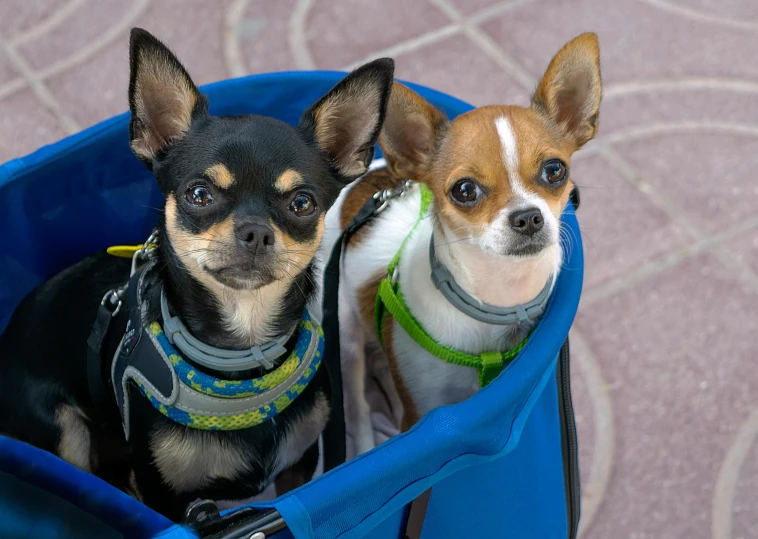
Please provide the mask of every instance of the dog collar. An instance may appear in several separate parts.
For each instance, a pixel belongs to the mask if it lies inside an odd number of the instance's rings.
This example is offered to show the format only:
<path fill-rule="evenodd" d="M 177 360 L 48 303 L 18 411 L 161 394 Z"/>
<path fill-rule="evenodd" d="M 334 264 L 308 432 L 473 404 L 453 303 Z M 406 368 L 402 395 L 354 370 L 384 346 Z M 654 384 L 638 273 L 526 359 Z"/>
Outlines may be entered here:
<path fill-rule="evenodd" d="M 459 286 L 450 272 L 435 256 L 434 239 L 433 234 L 429 243 L 429 257 L 431 268 L 431 279 L 435 286 L 452 305 L 466 315 L 479 321 L 495 325 L 503 325 L 518 324 L 529 321 L 534 321 L 543 314 L 550 296 L 553 280 L 552 274 L 541 291 L 532 301 L 512 307 L 503 308 L 482 302 L 469 294 Z"/>
<path fill-rule="evenodd" d="M 301 322 L 294 350 L 276 369 L 258 378 L 247 380 L 222 380 L 200 371 L 182 357 L 158 322 L 142 323 L 148 308 L 143 295 L 147 285 L 147 277 L 155 267 L 154 259 L 133 274 L 126 289 L 130 311 L 126 330 L 114 357 L 111 372 L 116 401 L 120 409 L 125 436 L 129 440 L 129 386 L 133 385 L 159 412 L 173 421 L 191 428 L 206 430 L 236 430 L 256 426 L 270 419 L 288 407 L 304 391 L 321 364 L 325 340 L 321 328 L 306 310 Z"/>
<path fill-rule="evenodd" d="M 481 388 L 497 377 L 507 363 L 514 359 L 526 344 L 528 336 L 512 349 L 507 351 L 489 351 L 473 355 L 439 344 L 430 336 L 409 310 L 404 300 L 398 281 L 398 265 L 403 251 L 408 241 L 426 214 L 433 199 L 431 191 L 422 184 L 418 184 L 421 191 L 421 206 L 418 218 L 388 266 L 387 276 L 380 282 L 375 307 L 375 323 L 379 342 L 383 344 L 383 327 L 386 310 L 412 339 L 429 353 L 446 362 L 458 365 L 477 369 Z"/>
<path fill-rule="evenodd" d="M 171 315 L 165 294 L 162 288 L 160 299 L 161 312 L 163 320 L 163 330 L 170 344 L 174 346 L 191 360 L 200 365 L 215 370 L 225 372 L 246 370 L 259 367 L 272 368 L 274 361 L 286 353 L 285 346 L 294 332 L 295 328 L 275 340 L 263 345 L 257 345 L 245 350 L 232 350 L 217 348 L 202 342 L 194 337 L 179 318 Z"/>

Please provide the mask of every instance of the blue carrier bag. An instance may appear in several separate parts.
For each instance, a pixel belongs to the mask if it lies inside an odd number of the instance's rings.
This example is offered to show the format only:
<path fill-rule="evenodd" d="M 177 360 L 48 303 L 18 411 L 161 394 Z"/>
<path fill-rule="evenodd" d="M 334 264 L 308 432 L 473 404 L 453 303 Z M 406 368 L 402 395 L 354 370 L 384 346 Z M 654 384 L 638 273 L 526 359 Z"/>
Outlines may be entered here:
<path fill-rule="evenodd" d="M 583 277 L 583 250 L 574 210 L 568 207 L 563 218 L 573 240 L 572 248 L 565 248 L 565 262 L 543 319 L 521 352 L 495 380 L 466 401 L 431 411 L 412 429 L 275 500 L 217 513 L 210 506 L 197 509 L 206 524 L 204 536 L 252 538 L 389 539 L 576 538 L 580 507 L 576 435 L 569 382 L 568 334 L 578 305 Z M 140 244 L 150 233 L 163 200 L 153 177 L 128 149 L 128 114 L 122 114 L 23 158 L 12 160 L 0 168 L 0 227 L 4 244 L 0 254 L 0 333 L 4 330 L 14 309 L 27 293 L 60 270 L 112 244 Z M 0 537 L 149 537 L 176 538 L 197 537 L 198 531 L 174 524 L 98 478 L 81 471 L 53 455 L 11 439 L 0 437 Z M 204 86 L 213 115 L 262 114 L 295 124 L 303 111 L 331 88 L 345 74 L 334 72 L 295 72 L 253 76 Z M 473 108 L 457 99 L 424 87 L 409 85 L 452 117 Z"/>

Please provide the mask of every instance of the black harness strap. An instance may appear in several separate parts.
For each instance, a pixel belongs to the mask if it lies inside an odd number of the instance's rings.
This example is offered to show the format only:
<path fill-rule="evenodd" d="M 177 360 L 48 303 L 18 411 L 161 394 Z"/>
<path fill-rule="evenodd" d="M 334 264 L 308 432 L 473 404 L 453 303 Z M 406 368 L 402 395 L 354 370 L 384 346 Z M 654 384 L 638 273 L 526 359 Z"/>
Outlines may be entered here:
<path fill-rule="evenodd" d="M 411 504 L 410 507 L 405 532 L 405 539 L 420 539 L 428 505 L 431 493 L 431 487 L 417 497 Z"/>
<path fill-rule="evenodd" d="M 109 376 L 103 376 L 103 347 L 105 339 L 113 321 L 121 310 L 123 303 L 120 293 L 114 290 L 109 292 L 105 295 L 98 308 L 87 343 L 87 376 L 94 417 L 100 424 L 104 425 L 110 422 L 108 415 L 105 411 L 112 401 L 108 382 Z"/>
<path fill-rule="evenodd" d="M 346 439 L 340 350 L 338 308 L 340 264 L 343 248 L 349 241 L 351 236 L 378 214 L 382 205 L 381 200 L 371 197 L 362 207 L 338 239 L 333 249 L 324 273 L 323 322 L 325 341 L 324 361 L 330 377 L 332 394 L 332 406 L 329 419 L 323 434 L 324 446 L 324 472 L 328 471 L 346 461 Z"/>

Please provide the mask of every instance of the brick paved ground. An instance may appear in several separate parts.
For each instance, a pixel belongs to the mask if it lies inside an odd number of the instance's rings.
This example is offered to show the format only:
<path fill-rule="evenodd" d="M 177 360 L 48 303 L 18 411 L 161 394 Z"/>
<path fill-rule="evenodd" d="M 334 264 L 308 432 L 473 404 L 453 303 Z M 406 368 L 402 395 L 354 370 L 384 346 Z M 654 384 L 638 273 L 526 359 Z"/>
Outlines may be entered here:
<path fill-rule="evenodd" d="M 605 92 L 599 137 L 575 161 L 573 174 L 583 193 L 581 220 L 587 259 L 586 289 L 573 336 L 575 388 L 584 483 L 583 538 L 758 538 L 758 369 L 755 365 L 758 334 L 758 184 L 752 173 L 758 170 L 758 3 L 754 0 L 349 0 L 133 0 L 1 0 L 0 5 L 0 161 L 19 156 L 126 109 L 128 29 L 136 24 L 153 31 L 175 50 L 199 83 L 245 74 L 288 69 L 345 68 L 377 55 L 395 56 L 398 76 L 443 90 L 478 105 L 493 103 L 526 103 L 538 77 L 560 45 L 581 31 L 594 30 L 600 35 Z"/>

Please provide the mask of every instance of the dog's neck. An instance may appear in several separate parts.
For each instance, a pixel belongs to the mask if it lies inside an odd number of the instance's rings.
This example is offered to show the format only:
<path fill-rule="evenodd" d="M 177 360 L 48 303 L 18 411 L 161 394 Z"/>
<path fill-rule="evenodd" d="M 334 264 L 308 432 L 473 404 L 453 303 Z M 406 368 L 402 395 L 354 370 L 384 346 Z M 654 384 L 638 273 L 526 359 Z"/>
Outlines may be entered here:
<path fill-rule="evenodd" d="M 159 265 L 163 267 L 162 278 L 168 302 L 173 314 L 179 317 L 195 337 L 212 346 L 229 349 L 242 349 L 264 344 L 291 330 L 300 322 L 308 300 L 312 292 L 311 267 L 307 268 L 291 280 L 278 280 L 254 290 L 238 290 L 225 286 L 196 268 L 187 268 L 177 256 L 165 238 L 159 249 Z"/>
<path fill-rule="evenodd" d="M 484 251 L 476 244 L 456 238 L 441 221 L 436 219 L 433 230 L 436 257 L 444 265 L 461 288 L 475 298 L 485 303 L 499 307 L 511 307 L 529 302 L 542 291 L 550 277 L 556 274 L 560 266 L 561 256 L 560 245 L 550 246 L 537 256 L 528 258 L 505 256 Z"/>

